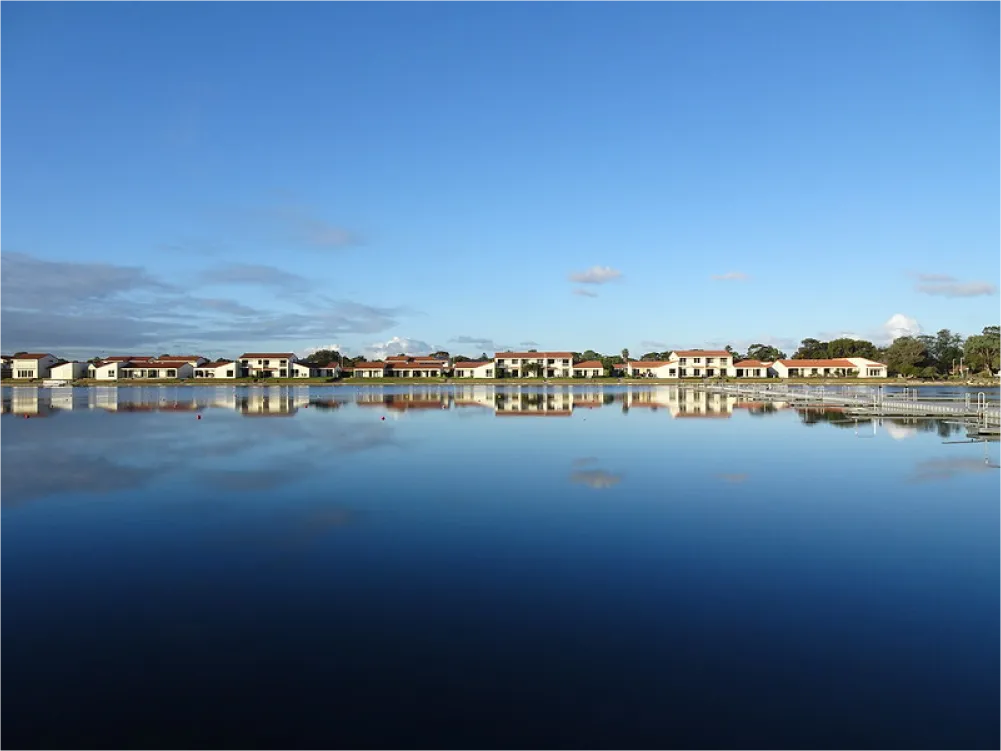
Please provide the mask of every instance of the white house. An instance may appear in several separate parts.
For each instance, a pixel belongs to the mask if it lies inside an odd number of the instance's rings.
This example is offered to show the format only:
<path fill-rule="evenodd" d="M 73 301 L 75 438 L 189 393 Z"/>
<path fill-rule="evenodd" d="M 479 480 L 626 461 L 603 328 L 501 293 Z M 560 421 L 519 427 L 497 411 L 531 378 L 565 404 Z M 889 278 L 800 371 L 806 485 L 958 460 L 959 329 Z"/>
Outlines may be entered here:
<path fill-rule="evenodd" d="M 389 363 L 389 369 L 392 376 L 406 378 L 422 378 L 441 377 L 444 375 L 445 363 L 441 361 L 423 360 L 416 360 L 408 362 L 395 362 Z"/>
<path fill-rule="evenodd" d="M 572 366 L 573 377 L 596 378 L 603 377 L 605 374 L 604 366 L 600 361 L 592 360 L 578 363 Z"/>
<path fill-rule="evenodd" d="M 246 376 L 264 378 L 287 378 L 292 377 L 292 365 L 296 360 L 295 354 L 290 352 L 284 353 L 243 353 L 239 359 L 241 376 Z"/>
<path fill-rule="evenodd" d="M 11 376 L 12 358 L 8 356 L 4 355 L 0 357 L 0 372 L 3 378 L 8 378 Z"/>
<path fill-rule="evenodd" d="M 572 352 L 498 352 L 494 356 L 495 370 L 498 375 L 519 378 L 540 376 L 548 378 L 572 378 Z"/>
<path fill-rule="evenodd" d="M 379 361 L 373 362 L 362 362 L 356 363 L 353 367 L 354 377 L 359 378 L 381 378 L 387 376 L 388 367 L 387 363 Z"/>
<path fill-rule="evenodd" d="M 484 378 L 488 379 L 494 377 L 494 361 L 467 361 L 455 363 L 452 370 L 452 376 L 455 378 Z"/>
<path fill-rule="evenodd" d="M 120 379 L 122 367 L 128 363 L 116 359 L 114 360 L 106 360 L 96 363 L 91 364 L 88 370 L 88 377 L 98 380 L 116 380 Z"/>
<path fill-rule="evenodd" d="M 87 377 L 89 370 L 89 363 L 83 362 L 72 361 L 59 363 L 50 367 L 50 378 L 71 381 Z"/>
<path fill-rule="evenodd" d="M 834 359 L 815 359 L 811 360 L 801 359 L 777 360 L 772 366 L 779 378 L 824 377 L 886 378 L 887 374 L 887 368 L 885 364 L 880 363 L 863 358 L 838 358 Z"/>
<path fill-rule="evenodd" d="M 733 362 L 731 353 L 725 350 L 678 350 L 670 353 L 669 360 L 674 361 L 679 369 L 679 378 L 689 378 L 716 377 L 726 375 Z"/>
<path fill-rule="evenodd" d="M 733 364 L 727 368 L 727 376 L 734 378 L 765 378 L 774 376 L 775 372 L 771 367 L 771 363 L 757 360 L 743 360 Z"/>
<path fill-rule="evenodd" d="M 888 369 L 886 364 L 859 357 L 848 357 L 847 360 L 857 366 L 858 370 L 857 377 L 862 378 L 884 378 L 888 377 Z"/>
<path fill-rule="evenodd" d="M 227 360 L 220 360 L 212 362 L 208 362 L 197 365 L 194 370 L 193 375 L 196 379 L 206 378 L 223 379 L 233 379 L 237 377 L 238 371 L 238 367 L 237 363 Z"/>
<path fill-rule="evenodd" d="M 124 363 L 119 372 L 119 379 L 148 379 L 167 380 L 193 377 L 193 366 L 188 360 L 141 360 L 140 361 Z"/>
<path fill-rule="evenodd" d="M 58 363 L 59 359 L 49 353 L 21 353 L 12 356 L 11 366 L 12 378 L 19 379 L 37 379 L 50 377 L 50 370 L 52 366 Z"/>
<path fill-rule="evenodd" d="M 633 378 L 644 378 L 675 379 L 679 377 L 680 369 L 677 362 L 670 361 L 631 361 L 626 364 L 626 376 Z"/>

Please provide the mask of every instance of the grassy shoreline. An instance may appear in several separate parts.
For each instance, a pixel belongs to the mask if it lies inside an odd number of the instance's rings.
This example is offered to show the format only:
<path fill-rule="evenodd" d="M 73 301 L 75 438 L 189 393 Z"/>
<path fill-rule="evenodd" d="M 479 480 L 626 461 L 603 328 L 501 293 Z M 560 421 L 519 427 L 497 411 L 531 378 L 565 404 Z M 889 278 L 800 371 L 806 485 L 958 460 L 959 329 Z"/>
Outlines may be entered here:
<path fill-rule="evenodd" d="M 328 386 L 332 387 L 351 386 L 378 387 L 401 385 L 579 385 L 597 386 L 608 385 L 653 386 L 674 385 L 697 386 L 718 383 L 699 379 L 608 378 L 588 379 L 579 378 L 559 379 L 528 378 L 524 379 L 502 379 L 390 378 L 351 378 L 336 380 L 321 378 L 257 379 L 218 379 L 190 380 L 164 379 L 160 380 L 102 381 L 84 379 L 71 382 L 72 387 L 147 386 L 214 387 L 239 386 L 262 387 L 285 386 Z M 856 385 L 877 385 L 920 388 L 953 387 L 998 388 L 1001 384 L 995 379 L 991 381 L 936 381 L 893 379 L 859 379 L 845 378 L 833 379 L 799 378 L 790 379 L 762 378 L 758 379 L 726 379 L 720 382 L 730 385 L 815 385 L 819 386 Z M 0 385 L 15 386 L 42 387 L 42 380 L 3 379 Z"/>

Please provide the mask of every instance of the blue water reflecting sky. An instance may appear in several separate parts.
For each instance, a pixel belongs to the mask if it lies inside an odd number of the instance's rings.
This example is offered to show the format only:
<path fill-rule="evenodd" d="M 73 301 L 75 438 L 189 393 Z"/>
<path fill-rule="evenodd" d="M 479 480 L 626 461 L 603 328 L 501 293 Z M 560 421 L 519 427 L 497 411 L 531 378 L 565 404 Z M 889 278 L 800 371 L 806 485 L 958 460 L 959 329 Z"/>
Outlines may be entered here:
<path fill-rule="evenodd" d="M 2 426 L 4 739 L 16 746 L 637 747 L 998 747 L 998 444 L 942 444 L 966 437 L 963 427 L 920 419 L 856 423 L 839 413 L 742 402 L 668 387 L 513 389 L 432 386 L 385 388 L 281 388 L 5 389 Z"/>

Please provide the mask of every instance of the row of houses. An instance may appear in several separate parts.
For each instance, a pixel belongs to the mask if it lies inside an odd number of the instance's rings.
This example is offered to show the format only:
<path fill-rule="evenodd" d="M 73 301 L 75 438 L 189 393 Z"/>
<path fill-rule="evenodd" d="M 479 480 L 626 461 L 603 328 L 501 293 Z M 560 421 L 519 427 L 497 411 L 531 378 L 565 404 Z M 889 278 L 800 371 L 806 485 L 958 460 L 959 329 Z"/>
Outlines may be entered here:
<path fill-rule="evenodd" d="M 71 381 L 86 378 L 102 381 L 137 380 L 271 378 L 338 378 L 345 374 L 360 378 L 427 378 L 486 379 L 509 378 L 598 378 L 608 376 L 663 379 L 708 378 L 728 377 L 737 379 L 823 377 L 886 378 L 887 365 L 863 358 L 848 358 L 821 360 L 735 361 L 727 350 L 678 350 L 670 353 L 665 361 L 630 361 L 608 373 L 600 361 L 574 362 L 573 352 L 499 352 L 490 360 L 456 362 L 428 356 L 392 356 L 383 361 L 361 362 L 345 369 L 336 361 L 324 365 L 300 361 L 294 353 L 245 353 L 235 360 L 209 360 L 198 355 L 114 356 L 91 362 L 66 361 L 47 353 L 23 353 L 3 358 L 4 376 L 19 379 L 55 379 Z"/>

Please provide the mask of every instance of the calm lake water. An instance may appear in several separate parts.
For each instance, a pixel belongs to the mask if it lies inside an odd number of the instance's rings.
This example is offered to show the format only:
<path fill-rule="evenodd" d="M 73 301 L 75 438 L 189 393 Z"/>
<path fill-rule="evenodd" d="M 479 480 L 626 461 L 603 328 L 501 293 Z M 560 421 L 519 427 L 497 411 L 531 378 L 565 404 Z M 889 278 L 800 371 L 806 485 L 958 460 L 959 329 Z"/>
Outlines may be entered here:
<path fill-rule="evenodd" d="M 800 412 L 783 404 L 743 403 L 670 387 L 402 387 L 9 389 L 2 390 L 2 726 L 5 747 L 392 748 L 999 748 L 999 444 L 942 444 L 965 438 L 964 427 L 931 421 L 854 422 L 835 411 Z"/>

